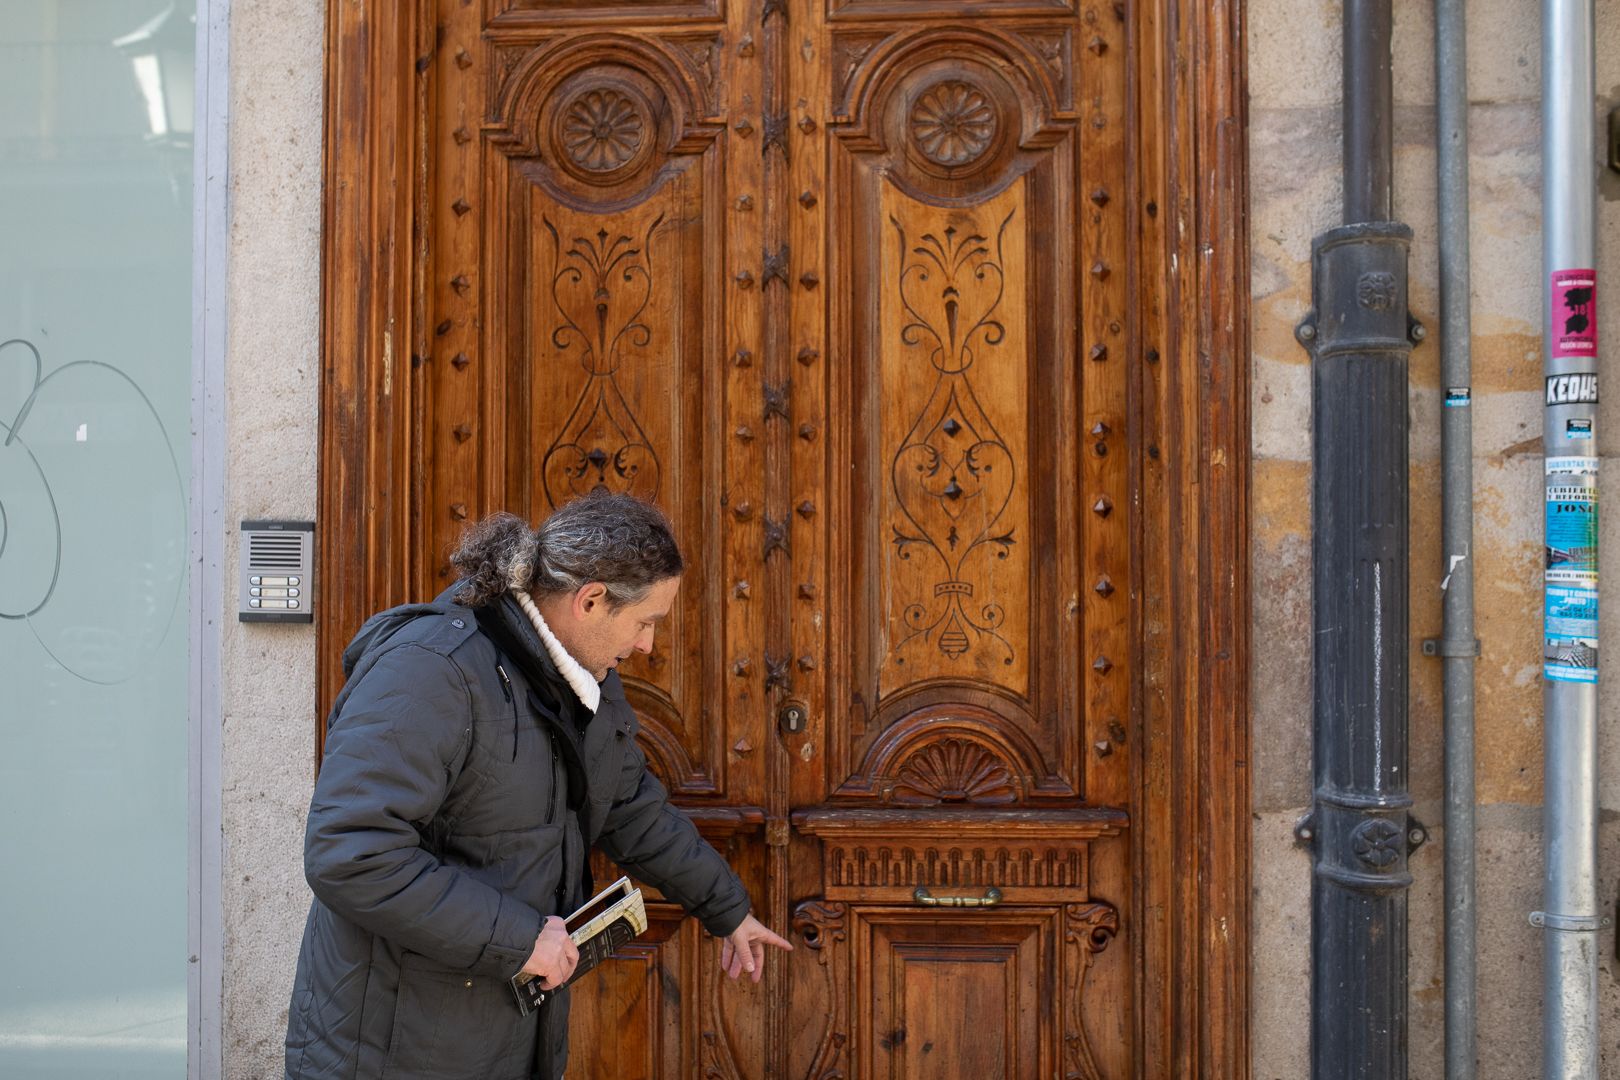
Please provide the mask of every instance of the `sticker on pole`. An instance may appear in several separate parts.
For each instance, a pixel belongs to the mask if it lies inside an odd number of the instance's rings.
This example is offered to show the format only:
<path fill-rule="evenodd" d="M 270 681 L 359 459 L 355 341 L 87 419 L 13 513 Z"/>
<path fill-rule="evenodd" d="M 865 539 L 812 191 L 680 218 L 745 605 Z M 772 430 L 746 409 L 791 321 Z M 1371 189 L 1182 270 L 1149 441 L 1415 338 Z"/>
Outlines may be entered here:
<path fill-rule="evenodd" d="M 1548 477 L 1585 476 L 1598 476 L 1600 459 L 1596 457 L 1580 456 L 1558 456 L 1545 459 L 1544 471 Z M 1567 482 L 1560 479 L 1553 482 L 1561 484 Z"/>
<path fill-rule="evenodd" d="M 1550 355 L 1554 358 L 1595 358 L 1597 354 L 1597 331 L 1595 311 L 1596 273 L 1590 269 L 1557 270 L 1551 274 L 1550 308 L 1552 323 L 1550 330 Z"/>
<path fill-rule="evenodd" d="M 1597 404 L 1599 400 L 1597 373 L 1571 373 L 1545 377 L 1545 404 L 1549 406 L 1581 404 Z"/>
<path fill-rule="evenodd" d="M 1549 585 L 1546 589 L 1544 635 L 1544 675 L 1549 680 L 1586 683 L 1595 683 L 1597 679 L 1599 597 L 1596 588 L 1576 588 Z"/>
<path fill-rule="evenodd" d="M 1545 528 L 1546 561 L 1545 578 L 1548 584 L 1573 584 L 1595 588 L 1598 574 L 1598 496 L 1596 487 L 1582 485 L 1549 483 L 1546 489 Z"/>

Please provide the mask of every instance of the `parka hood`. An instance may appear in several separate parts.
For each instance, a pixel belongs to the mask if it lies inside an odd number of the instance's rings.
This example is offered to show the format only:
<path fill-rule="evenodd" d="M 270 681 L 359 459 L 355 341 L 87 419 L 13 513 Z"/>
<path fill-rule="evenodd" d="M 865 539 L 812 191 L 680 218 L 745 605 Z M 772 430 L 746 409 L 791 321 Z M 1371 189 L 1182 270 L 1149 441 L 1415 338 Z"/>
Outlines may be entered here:
<path fill-rule="evenodd" d="M 344 650 L 342 661 L 345 678 L 351 676 L 367 654 L 383 647 L 402 629 L 414 620 L 431 616 L 458 616 L 471 619 L 471 610 L 454 602 L 451 598 L 460 585 L 459 581 L 429 603 L 416 603 L 397 606 L 374 614 L 361 627 Z"/>

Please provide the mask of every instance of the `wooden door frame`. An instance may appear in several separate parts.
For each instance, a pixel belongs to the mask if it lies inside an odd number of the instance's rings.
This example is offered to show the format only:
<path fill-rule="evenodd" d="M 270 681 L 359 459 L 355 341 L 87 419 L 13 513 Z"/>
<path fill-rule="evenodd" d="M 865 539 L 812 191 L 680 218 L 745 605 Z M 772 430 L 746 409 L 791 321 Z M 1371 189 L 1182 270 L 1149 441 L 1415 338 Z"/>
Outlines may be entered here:
<path fill-rule="evenodd" d="M 1133 726 L 1133 896 L 1129 915 L 1139 1013 L 1133 1057 L 1137 1077 L 1249 1077 L 1250 810 L 1249 748 L 1249 290 L 1245 7 L 1240 0 L 1139 0 L 1127 11 L 1136 59 L 1131 116 L 1164 116 L 1163 125 L 1136 123 L 1132 191 L 1137 301 L 1131 406 L 1136 437 L 1132 514 L 1141 554 L 1134 590 L 1143 661 Z M 342 682 L 339 652 L 360 621 L 381 607 L 413 597 L 412 570 L 422 553 L 423 478 L 410 465 L 423 436 L 416 371 L 432 354 L 413 307 L 413 263 L 425 219 L 420 118 L 435 41 L 423 0 L 329 0 L 327 22 L 318 546 L 318 697 L 322 715 Z"/>

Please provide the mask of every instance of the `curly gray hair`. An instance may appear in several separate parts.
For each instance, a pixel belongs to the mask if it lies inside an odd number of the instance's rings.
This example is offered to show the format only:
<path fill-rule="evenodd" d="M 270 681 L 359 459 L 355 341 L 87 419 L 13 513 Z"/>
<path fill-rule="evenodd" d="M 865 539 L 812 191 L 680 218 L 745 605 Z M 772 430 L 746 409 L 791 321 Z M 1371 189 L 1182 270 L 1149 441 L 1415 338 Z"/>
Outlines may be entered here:
<path fill-rule="evenodd" d="M 468 528 L 450 562 L 463 580 L 456 601 L 474 607 L 490 603 L 509 590 L 540 596 L 573 592 L 593 581 L 606 585 L 609 605 L 615 608 L 640 601 L 656 583 L 681 574 L 684 563 L 667 517 L 656 507 L 640 498 L 599 489 L 559 508 L 533 530 L 517 515 L 497 512 Z"/>

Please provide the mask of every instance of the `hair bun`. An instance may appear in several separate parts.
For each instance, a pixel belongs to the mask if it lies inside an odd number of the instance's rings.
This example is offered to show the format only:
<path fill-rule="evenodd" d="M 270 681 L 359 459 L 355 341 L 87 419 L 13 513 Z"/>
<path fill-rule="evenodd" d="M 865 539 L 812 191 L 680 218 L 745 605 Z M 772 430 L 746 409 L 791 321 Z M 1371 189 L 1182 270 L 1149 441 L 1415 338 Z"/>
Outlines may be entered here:
<path fill-rule="evenodd" d="M 484 606 L 510 589 L 527 589 L 532 581 L 539 537 L 522 518 L 510 513 L 500 512 L 487 517 L 467 529 L 449 562 L 463 582 L 455 597 L 459 603 L 474 607 Z"/>

